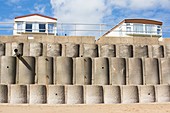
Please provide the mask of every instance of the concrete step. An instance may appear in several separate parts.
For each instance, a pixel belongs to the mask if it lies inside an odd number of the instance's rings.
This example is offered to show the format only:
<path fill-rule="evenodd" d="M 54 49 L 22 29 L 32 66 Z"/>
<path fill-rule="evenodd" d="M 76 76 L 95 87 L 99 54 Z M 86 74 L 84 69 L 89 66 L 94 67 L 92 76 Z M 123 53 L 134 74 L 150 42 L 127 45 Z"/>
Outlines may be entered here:
<path fill-rule="evenodd" d="M 170 102 L 170 86 L 168 85 L 119 85 L 121 86 L 113 85 L 35 85 L 13 85 L 15 84 L 7 85 L 2 85 L 1 83 L 0 88 L 0 103 L 21 104 L 116 104 L 121 103 L 125 104 L 130 103 L 150 103 L 159 102 L 157 103 L 166 102 Z"/>
<path fill-rule="evenodd" d="M 7 56 L 1 56 L 0 59 L 1 64 L 0 65 L 0 83 L 3 84 L 40 84 L 44 85 L 49 84 L 72 85 L 92 85 L 90 84 L 99 85 L 149 85 L 166 84 L 170 84 L 170 58 L 121 58 L 109 57 L 111 58 L 103 57 L 97 57 L 93 58 L 87 57 L 79 57 L 75 58 L 69 57 L 47 57 L 39 56 L 41 57 L 23 56 L 19 57 Z"/>
<path fill-rule="evenodd" d="M 23 42 L 25 43 L 19 42 L 13 42 L 11 43 L 1 43 L 0 46 L 0 56 L 15 56 L 15 54 L 14 50 L 18 49 L 18 53 L 24 56 L 44 56 L 55 57 L 59 56 L 68 57 L 110 57 L 129 58 L 169 58 L 170 56 L 170 45 L 140 45 L 136 44 L 132 45 L 124 44 L 87 44 L 63 43 L 48 43 L 28 42 L 30 43 Z"/>

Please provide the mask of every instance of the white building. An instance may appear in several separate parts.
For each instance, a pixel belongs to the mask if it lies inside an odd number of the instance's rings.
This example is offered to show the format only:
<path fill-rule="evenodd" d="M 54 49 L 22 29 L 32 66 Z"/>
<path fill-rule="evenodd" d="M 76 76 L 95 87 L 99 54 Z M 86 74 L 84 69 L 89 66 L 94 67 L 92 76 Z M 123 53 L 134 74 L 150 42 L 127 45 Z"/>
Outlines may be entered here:
<path fill-rule="evenodd" d="M 13 35 L 28 34 L 41 34 L 56 35 L 57 19 L 55 18 L 51 18 L 53 17 L 46 16 L 39 14 L 30 14 L 28 15 L 27 15 L 15 17 L 14 24 L 14 26 Z"/>
<path fill-rule="evenodd" d="M 110 30 L 103 35 L 105 37 L 126 37 L 141 36 L 158 37 L 162 37 L 162 22 L 153 20 L 143 19 L 126 19 L 124 20 Z"/>

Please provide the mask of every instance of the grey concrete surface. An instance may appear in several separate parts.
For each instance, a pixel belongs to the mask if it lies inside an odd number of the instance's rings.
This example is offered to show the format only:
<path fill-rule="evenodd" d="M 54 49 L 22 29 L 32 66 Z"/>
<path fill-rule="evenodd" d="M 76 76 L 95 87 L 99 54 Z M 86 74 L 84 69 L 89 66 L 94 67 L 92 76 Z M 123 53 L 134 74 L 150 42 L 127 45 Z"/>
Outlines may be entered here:
<path fill-rule="evenodd" d="M 103 85 L 104 99 L 104 104 L 108 104 L 121 103 L 121 95 L 120 86 L 106 85 L 104 87 Z"/>
<path fill-rule="evenodd" d="M 166 45 L 165 44 L 165 48 L 166 52 L 165 51 L 166 57 L 168 57 L 169 59 L 170 55 L 170 44 Z"/>
<path fill-rule="evenodd" d="M 109 83 L 109 62 L 108 58 L 104 58 L 100 57 L 98 58 L 94 58 L 93 61 L 93 80 L 94 80 L 93 84 L 98 85 L 108 85 Z"/>
<path fill-rule="evenodd" d="M 148 50 L 148 46 L 146 45 L 134 45 L 134 57 L 140 58 L 144 57 L 145 58 L 149 57 Z"/>
<path fill-rule="evenodd" d="M 156 91 L 157 102 L 170 102 L 170 86 L 168 85 L 159 85 L 155 86 L 157 88 L 155 89 Z"/>
<path fill-rule="evenodd" d="M 124 58 L 128 58 L 133 57 L 133 46 L 131 45 L 119 45 L 119 57 Z"/>
<path fill-rule="evenodd" d="M 63 55 L 62 54 L 62 48 L 61 44 L 55 43 L 47 43 L 47 47 L 46 52 L 47 52 L 47 56 L 54 57 Z"/>
<path fill-rule="evenodd" d="M 36 76 L 35 70 L 35 66 L 36 62 L 35 57 L 27 56 L 22 56 L 24 57 L 20 57 L 19 60 L 19 64 L 18 79 L 18 83 L 21 84 L 31 84 L 35 83 L 35 74 Z"/>
<path fill-rule="evenodd" d="M 10 88 L 10 103 L 13 104 L 22 104 L 27 103 L 27 86 L 25 85 L 11 85 Z"/>
<path fill-rule="evenodd" d="M 8 56 L 2 56 L 1 59 L 1 72 L 0 70 L 1 74 L 1 84 L 15 84 L 16 82 L 16 57 Z"/>
<path fill-rule="evenodd" d="M 30 85 L 30 99 L 29 103 L 32 104 L 45 104 L 47 101 L 47 90 L 45 85 Z"/>
<path fill-rule="evenodd" d="M 83 55 L 82 53 L 81 57 L 97 57 L 98 55 L 98 45 L 94 44 L 83 44 Z"/>
<path fill-rule="evenodd" d="M 6 85 L 2 85 L 1 83 L 0 88 L 0 103 L 8 103 L 8 86 Z"/>
<path fill-rule="evenodd" d="M 67 85 L 72 84 L 73 84 L 73 59 L 70 57 L 57 57 L 55 63 L 56 67 L 55 68 L 55 84 Z"/>
<path fill-rule="evenodd" d="M 114 45 L 100 45 L 100 55 L 98 56 L 103 57 L 116 57 L 116 46 Z"/>
<path fill-rule="evenodd" d="M 110 67 L 109 65 L 110 69 L 110 79 L 112 86 L 113 84 L 120 85 L 125 85 L 126 83 L 126 60 L 123 58 L 110 58 Z"/>
<path fill-rule="evenodd" d="M 11 48 L 12 51 L 11 52 L 12 56 L 16 56 L 15 52 L 14 51 L 16 48 L 18 52 L 17 53 L 21 55 L 23 55 L 23 48 L 24 44 L 23 43 L 19 43 L 13 42 L 12 44 L 11 42 L 12 50 Z"/>
<path fill-rule="evenodd" d="M 170 59 L 168 58 L 162 58 L 160 59 L 161 69 L 161 84 L 170 84 Z"/>
<path fill-rule="evenodd" d="M 88 85 L 87 85 L 83 88 L 85 88 L 85 104 L 100 104 L 104 103 L 103 92 L 103 87 L 102 86 Z"/>
<path fill-rule="evenodd" d="M 47 96 L 47 103 L 50 104 L 65 104 L 65 87 L 61 85 L 48 85 L 47 88 L 48 93 Z"/>
<path fill-rule="evenodd" d="M 38 57 L 37 65 L 38 63 L 37 70 L 38 80 L 38 84 L 53 84 L 53 58 L 51 57 Z"/>
<path fill-rule="evenodd" d="M 129 79 L 128 80 L 128 84 L 138 85 L 142 85 L 143 83 L 143 66 L 142 59 L 140 58 L 129 58 L 128 61 L 128 70 L 129 74 L 128 72 Z"/>
<path fill-rule="evenodd" d="M 0 56 L 4 56 L 5 54 L 5 43 L 0 43 Z"/>
<path fill-rule="evenodd" d="M 154 86 L 150 85 L 142 85 L 144 86 L 140 85 L 142 86 L 138 86 L 139 90 L 139 94 L 140 94 L 139 98 L 139 102 L 142 103 L 152 103 L 156 101 L 155 93 L 155 89 Z"/>
<path fill-rule="evenodd" d="M 152 85 L 159 84 L 160 83 L 159 70 L 159 68 L 158 59 L 154 58 L 146 58 L 145 61 L 145 83 L 148 84 L 154 84 Z"/>
<path fill-rule="evenodd" d="M 127 85 L 129 86 L 124 85 L 123 87 L 122 85 L 122 91 L 121 89 L 122 95 L 122 100 L 121 98 L 122 103 L 138 103 L 139 101 L 139 96 L 138 87 L 136 86 L 131 86 Z"/>
<path fill-rule="evenodd" d="M 152 57 L 155 58 L 163 58 L 164 56 L 164 50 L 163 46 L 159 45 L 152 45 Z"/>
<path fill-rule="evenodd" d="M 67 43 L 63 46 L 65 46 L 65 56 L 68 57 L 79 57 L 79 45 L 77 44 L 71 43 Z"/>
<path fill-rule="evenodd" d="M 75 61 L 76 63 L 75 70 L 76 71 L 75 74 L 76 72 L 75 77 L 76 81 L 75 79 L 75 84 L 84 85 L 88 85 L 92 84 L 92 59 L 88 57 L 77 57 Z"/>
<path fill-rule="evenodd" d="M 84 102 L 84 93 L 83 86 L 78 85 L 80 86 L 74 85 L 68 85 L 70 86 L 66 86 L 66 96 L 65 94 L 66 102 L 64 103 L 69 104 L 83 104 Z"/>
<path fill-rule="evenodd" d="M 32 43 L 34 42 L 30 43 L 29 47 L 30 45 L 29 55 L 32 56 L 42 56 L 43 54 L 43 44 L 41 43 Z"/>

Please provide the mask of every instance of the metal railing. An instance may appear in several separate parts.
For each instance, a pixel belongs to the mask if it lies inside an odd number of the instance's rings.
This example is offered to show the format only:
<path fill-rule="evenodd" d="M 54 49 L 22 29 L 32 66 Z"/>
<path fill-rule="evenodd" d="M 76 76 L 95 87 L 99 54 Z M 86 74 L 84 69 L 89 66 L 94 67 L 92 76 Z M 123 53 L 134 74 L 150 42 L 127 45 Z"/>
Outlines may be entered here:
<path fill-rule="evenodd" d="M 94 24 L 76 23 L 57 23 L 57 29 L 40 29 L 43 30 L 47 31 L 50 30 L 55 30 L 56 32 L 55 36 L 56 35 L 61 36 L 93 36 L 97 37 L 97 38 L 102 36 L 112 28 L 116 25 L 104 24 Z M 14 22 L 0 22 L 0 35 L 13 35 L 13 30 L 18 30 L 18 29 L 14 29 Z M 162 26 L 162 31 L 160 31 L 160 34 L 162 34 L 164 38 L 165 37 L 170 37 L 170 26 Z M 131 31 L 127 31 L 121 30 L 116 30 L 114 32 L 119 34 L 120 37 L 124 35 L 121 35 L 121 33 L 126 33 L 124 32 L 131 34 L 131 35 L 135 35 L 137 34 Z M 139 32 L 138 30 L 139 34 L 141 32 L 141 35 L 143 34 L 147 34 L 147 36 L 153 37 L 153 34 L 157 32 L 153 31 L 150 31 L 150 33 L 146 33 L 145 31 L 141 31 Z M 39 29 L 33 29 L 31 30 L 35 30 L 39 31 Z M 26 29 L 19 29 L 20 31 L 24 30 Z"/>

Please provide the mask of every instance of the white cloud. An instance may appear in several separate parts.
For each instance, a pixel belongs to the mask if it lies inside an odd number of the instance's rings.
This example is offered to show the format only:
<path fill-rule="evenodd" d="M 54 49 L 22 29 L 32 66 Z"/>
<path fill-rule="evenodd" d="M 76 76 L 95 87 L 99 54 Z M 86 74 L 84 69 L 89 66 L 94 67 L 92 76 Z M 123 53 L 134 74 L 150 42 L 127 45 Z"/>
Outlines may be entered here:
<path fill-rule="evenodd" d="M 117 24 L 121 21 L 126 18 L 144 18 L 160 20 L 165 21 L 165 19 L 162 15 L 170 15 L 169 9 L 170 9 L 169 4 L 170 6 L 170 0 L 51 0 L 51 4 L 53 11 L 54 17 L 58 18 L 58 22 L 83 23 L 104 23 L 102 22 L 109 24 Z M 80 29 L 87 29 L 85 28 L 91 29 L 95 29 L 98 27 L 81 26 Z"/>
<path fill-rule="evenodd" d="M 29 11 L 32 13 L 37 13 L 44 14 L 45 12 L 46 6 L 41 4 L 34 4 L 34 9 Z"/>

